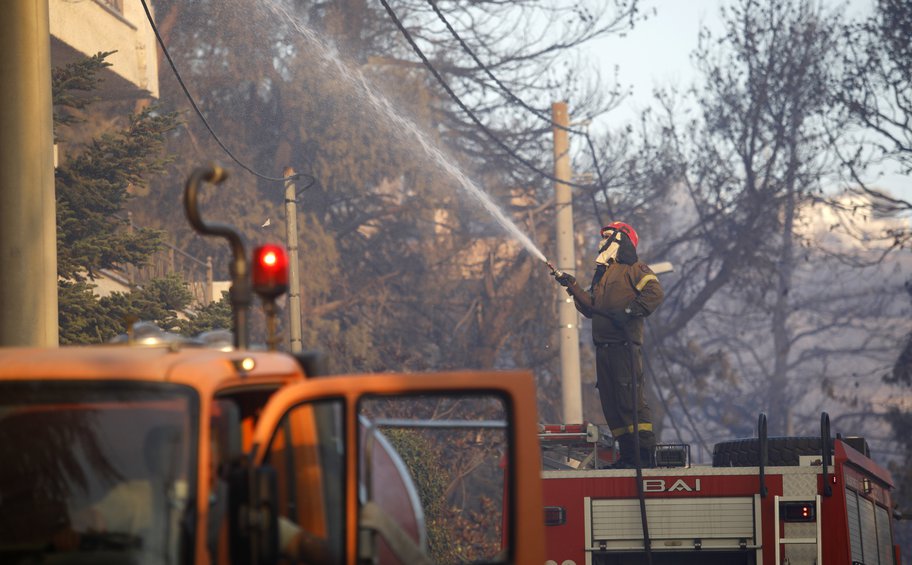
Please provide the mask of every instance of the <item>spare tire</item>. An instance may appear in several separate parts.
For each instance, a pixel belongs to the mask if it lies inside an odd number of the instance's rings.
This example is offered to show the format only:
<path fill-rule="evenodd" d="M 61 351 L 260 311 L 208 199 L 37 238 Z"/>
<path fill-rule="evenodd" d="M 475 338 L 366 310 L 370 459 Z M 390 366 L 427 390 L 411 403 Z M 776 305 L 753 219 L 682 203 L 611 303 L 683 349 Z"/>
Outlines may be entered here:
<path fill-rule="evenodd" d="M 821 455 L 821 437 L 769 437 L 767 441 L 768 449 L 768 458 L 767 465 L 774 466 L 798 466 L 800 455 Z M 717 443 L 713 450 L 713 467 L 736 467 L 759 466 L 760 462 L 760 438 L 746 438 Z"/>

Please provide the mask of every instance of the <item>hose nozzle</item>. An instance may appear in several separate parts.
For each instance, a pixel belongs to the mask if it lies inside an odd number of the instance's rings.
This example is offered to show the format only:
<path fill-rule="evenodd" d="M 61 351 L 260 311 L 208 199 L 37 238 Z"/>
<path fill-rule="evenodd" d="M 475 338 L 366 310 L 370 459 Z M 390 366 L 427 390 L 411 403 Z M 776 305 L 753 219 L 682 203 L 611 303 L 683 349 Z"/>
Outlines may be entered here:
<path fill-rule="evenodd" d="M 564 272 L 560 271 L 555 267 L 553 265 L 550 261 L 546 260 L 544 261 L 546 265 L 550 270 L 550 273 L 552 276 L 559 277 L 563 276 Z"/>

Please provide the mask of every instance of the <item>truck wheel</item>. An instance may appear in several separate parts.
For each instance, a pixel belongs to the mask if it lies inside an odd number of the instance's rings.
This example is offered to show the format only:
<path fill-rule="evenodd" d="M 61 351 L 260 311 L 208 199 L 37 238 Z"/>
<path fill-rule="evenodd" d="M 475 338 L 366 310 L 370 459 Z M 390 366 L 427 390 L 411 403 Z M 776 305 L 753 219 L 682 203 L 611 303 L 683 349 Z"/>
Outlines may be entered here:
<path fill-rule="evenodd" d="M 774 466 L 797 466 L 801 455 L 821 455 L 820 437 L 768 437 L 768 458 L 767 465 Z M 747 438 L 717 443 L 714 447 L 713 454 L 713 467 L 735 467 L 760 466 L 760 447 L 758 438 Z"/>

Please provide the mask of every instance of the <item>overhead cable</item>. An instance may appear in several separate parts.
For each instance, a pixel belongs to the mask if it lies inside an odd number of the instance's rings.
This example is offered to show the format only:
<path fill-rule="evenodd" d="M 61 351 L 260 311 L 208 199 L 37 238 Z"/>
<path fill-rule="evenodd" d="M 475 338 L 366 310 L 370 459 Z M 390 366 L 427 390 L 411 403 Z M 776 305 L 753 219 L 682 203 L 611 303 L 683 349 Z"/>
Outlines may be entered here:
<path fill-rule="evenodd" d="M 542 170 L 511 148 L 484 124 L 475 114 L 458 96 L 452 89 L 422 51 L 404 25 L 392 9 L 387 0 L 379 0 L 392 20 L 403 36 L 428 70 L 457 105 L 476 125 L 502 149 L 509 155 L 529 169 L 543 178 L 572 187 L 590 189 L 593 185 L 585 185 L 558 178 Z"/>
<path fill-rule="evenodd" d="M 592 139 L 588 132 L 584 130 L 576 130 L 554 121 L 548 115 L 533 107 L 514 94 L 510 88 L 496 77 L 486 64 L 480 60 L 473 50 L 462 38 L 439 8 L 435 0 L 426 0 L 441 21 L 463 49 L 472 59 L 476 64 L 494 83 L 503 92 L 506 97 L 539 118 L 547 122 L 553 127 L 569 133 L 582 136 L 586 139 L 596 172 L 601 190 L 605 191 L 606 184 L 603 177 L 602 171 Z"/>
<path fill-rule="evenodd" d="M 680 443 L 684 443 L 683 437 L 681 430 L 673 413 L 655 378 L 651 378 L 650 381 L 655 395 L 660 401 L 664 409 L 664 413 L 668 416 L 670 422 L 675 432 L 677 438 Z M 655 372 L 651 366 L 648 359 L 644 355 L 644 365 L 647 375 L 656 376 Z"/>
<path fill-rule="evenodd" d="M 674 394 L 678 401 L 684 414 L 690 425 L 691 429 L 697 440 L 705 452 L 709 453 L 708 447 L 706 442 L 699 431 L 699 427 L 696 423 L 688 407 L 683 398 L 678 385 L 672 374 L 669 364 L 663 352 L 662 348 L 659 346 L 654 349 L 658 355 L 662 364 L 665 369 L 665 374 Z M 654 333 L 650 324 L 646 324 L 646 328 L 650 335 L 650 339 L 654 338 Z"/>
<path fill-rule="evenodd" d="M 152 16 L 146 0 L 140 0 L 147 18 L 156 37 L 157 41 L 179 84 L 193 109 L 213 138 L 226 154 L 240 167 L 255 176 L 267 181 L 282 182 L 303 177 L 308 177 L 315 180 L 312 176 L 301 173 L 297 173 L 288 177 L 273 177 L 257 172 L 234 155 L 215 132 L 191 95 L 168 50 Z"/>
<path fill-rule="evenodd" d="M 466 42 L 462 38 L 439 8 L 434 0 L 427 0 L 427 2 L 450 33 L 478 66 L 501 90 L 508 98 L 557 129 L 570 133 L 583 136 L 588 136 L 587 132 L 580 130 L 576 130 L 555 122 L 543 112 L 533 107 L 518 97 L 501 81 L 492 72 L 480 59 Z"/>

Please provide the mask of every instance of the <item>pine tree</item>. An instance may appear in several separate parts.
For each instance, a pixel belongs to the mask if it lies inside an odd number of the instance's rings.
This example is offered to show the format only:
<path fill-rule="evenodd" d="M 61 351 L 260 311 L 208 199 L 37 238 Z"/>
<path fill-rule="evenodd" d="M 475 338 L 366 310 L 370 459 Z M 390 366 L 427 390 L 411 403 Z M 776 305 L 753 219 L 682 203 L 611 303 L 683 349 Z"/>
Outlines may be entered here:
<path fill-rule="evenodd" d="M 163 231 L 148 229 L 128 230 L 126 220 L 118 216 L 131 196 L 130 188 L 145 186 L 150 177 L 162 172 L 167 160 L 162 151 L 165 135 L 178 124 L 176 113 L 159 114 L 153 107 L 128 117 L 126 126 L 107 131 L 89 142 L 58 167 L 56 173 L 60 340 L 62 344 L 104 342 L 124 330 L 124 319 L 139 319 L 151 321 L 169 330 L 181 329 L 177 313 L 189 304 L 192 296 L 178 274 L 152 281 L 128 293 L 116 293 L 100 299 L 93 294 L 94 280 L 102 269 L 116 270 L 128 265 L 141 266 L 163 245 Z M 56 69 L 53 76 L 56 135 L 60 135 L 61 127 L 79 122 L 78 114 L 96 101 L 90 93 L 98 86 L 98 72 L 108 65 L 104 59 L 111 53 L 100 53 L 94 56 Z"/>
<path fill-rule="evenodd" d="M 232 327 L 233 320 L 231 307 L 227 292 L 222 292 L 221 300 L 204 305 L 196 311 L 195 315 L 191 316 L 189 320 L 185 322 L 182 331 L 186 335 L 197 335 L 206 331 L 214 329 L 228 329 Z"/>

